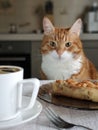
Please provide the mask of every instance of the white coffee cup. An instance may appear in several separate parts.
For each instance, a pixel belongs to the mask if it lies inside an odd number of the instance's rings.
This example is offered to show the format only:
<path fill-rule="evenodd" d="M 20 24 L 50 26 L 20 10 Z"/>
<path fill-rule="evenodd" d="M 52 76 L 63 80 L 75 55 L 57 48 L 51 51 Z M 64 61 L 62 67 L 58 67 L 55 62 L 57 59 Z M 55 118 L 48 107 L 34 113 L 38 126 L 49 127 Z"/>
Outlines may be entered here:
<path fill-rule="evenodd" d="M 39 80 L 35 78 L 29 79 L 23 79 L 23 70 L 24 72 L 23 68 L 16 66 L 0 66 L 0 121 L 4 121 L 7 120 L 12 119 L 18 116 L 19 113 L 20 115 L 20 112 L 28 110 L 33 107 L 36 100 L 39 89 L 40 84 Z M 33 86 L 32 95 L 30 101 L 30 102 L 27 107 L 23 108 L 22 107 L 22 92 L 23 86 L 26 86 L 23 84 L 28 84 L 29 86 L 29 84 Z M 12 71 L 17 70 L 14 72 Z"/>

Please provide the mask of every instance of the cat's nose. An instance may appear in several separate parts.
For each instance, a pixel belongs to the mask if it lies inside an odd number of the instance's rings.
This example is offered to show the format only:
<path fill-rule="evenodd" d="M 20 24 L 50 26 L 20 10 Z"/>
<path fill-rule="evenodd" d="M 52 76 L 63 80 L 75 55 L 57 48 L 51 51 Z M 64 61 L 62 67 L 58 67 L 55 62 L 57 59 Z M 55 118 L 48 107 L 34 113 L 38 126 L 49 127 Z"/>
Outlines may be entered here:
<path fill-rule="evenodd" d="M 57 50 L 57 53 L 60 57 L 63 53 L 63 51 L 61 50 Z"/>

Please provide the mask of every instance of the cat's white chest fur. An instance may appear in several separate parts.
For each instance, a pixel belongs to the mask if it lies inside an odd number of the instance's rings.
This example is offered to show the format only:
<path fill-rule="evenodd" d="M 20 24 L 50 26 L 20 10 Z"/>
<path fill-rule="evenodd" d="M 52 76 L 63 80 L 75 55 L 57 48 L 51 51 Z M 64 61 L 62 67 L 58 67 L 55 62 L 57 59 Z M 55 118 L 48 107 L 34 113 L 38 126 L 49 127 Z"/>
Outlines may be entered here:
<path fill-rule="evenodd" d="M 49 80 L 65 79 L 65 80 L 69 78 L 74 74 L 77 74 L 80 70 L 82 65 L 81 63 L 81 59 L 83 58 L 79 57 L 78 59 L 74 59 L 72 53 L 68 52 L 64 52 L 61 57 L 58 56 L 56 52 L 57 51 L 52 51 L 54 52 L 51 52 L 45 55 L 42 55 L 42 62 L 41 67 L 43 71 Z"/>

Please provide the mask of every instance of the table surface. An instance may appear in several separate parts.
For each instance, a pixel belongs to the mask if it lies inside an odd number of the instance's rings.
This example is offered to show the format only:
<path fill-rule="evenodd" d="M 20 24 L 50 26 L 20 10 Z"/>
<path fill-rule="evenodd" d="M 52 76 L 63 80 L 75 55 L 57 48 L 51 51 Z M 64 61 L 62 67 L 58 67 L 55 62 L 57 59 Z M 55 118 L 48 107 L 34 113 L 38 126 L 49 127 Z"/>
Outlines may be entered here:
<path fill-rule="evenodd" d="M 44 109 L 49 106 L 50 107 L 54 109 L 61 117 L 67 121 L 74 123 L 79 124 L 90 127 L 91 128 L 94 130 L 97 130 L 98 128 L 98 110 L 90 110 L 92 111 L 86 110 L 80 110 L 69 108 L 67 108 L 59 106 L 54 105 L 46 102 L 38 98 L 36 99 L 41 103 L 43 107 L 42 111 L 38 117 L 37 118 L 30 121 L 24 124 L 17 126 L 16 126 L 12 128 L 6 128 L 6 130 L 55 130 L 57 129 L 47 118 L 44 112 Z M 25 94 L 29 95 L 31 91 L 31 88 L 26 88 L 24 91 Z M 69 130 L 85 130 L 85 129 L 78 127 L 74 127 Z M 46 83 L 48 82 L 46 81 L 41 81 L 41 84 Z"/>

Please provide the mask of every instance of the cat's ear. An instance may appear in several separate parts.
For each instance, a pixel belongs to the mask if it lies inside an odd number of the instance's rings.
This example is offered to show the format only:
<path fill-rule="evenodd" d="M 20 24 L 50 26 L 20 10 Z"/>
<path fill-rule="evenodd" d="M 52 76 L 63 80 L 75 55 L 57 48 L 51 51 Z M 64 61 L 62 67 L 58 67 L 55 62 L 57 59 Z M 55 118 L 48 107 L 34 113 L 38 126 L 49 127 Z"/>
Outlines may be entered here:
<path fill-rule="evenodd" d="M 75 33 L 79 36 L 81 32 L 82 22 L 83 21 L 79 18 L 72 26 L 69 31 L 71 33 Z"/>
<path fill-rule="evenodd" d="M 50 20 L 46 17 L 44 17 L 43 21 L 43 25 L 44 33 L 45 35 L 49 35 L 49 34 L 53 33 L 55 28 L 54 27 Z"/>

